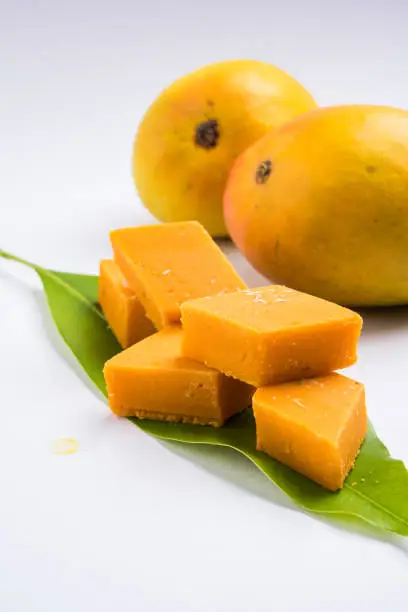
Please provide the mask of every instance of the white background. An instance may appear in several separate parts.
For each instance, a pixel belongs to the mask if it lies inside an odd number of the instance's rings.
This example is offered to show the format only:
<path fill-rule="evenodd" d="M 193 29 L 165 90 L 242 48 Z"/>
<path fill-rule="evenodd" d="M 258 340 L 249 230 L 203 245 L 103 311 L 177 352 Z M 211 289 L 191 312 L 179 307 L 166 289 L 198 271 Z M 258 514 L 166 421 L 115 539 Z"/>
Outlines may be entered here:
<path fill-rule="evenodd" d="M 113 419 L 98 393 L 90 387 L 55 332 L 36 278 L 19 266 L 0 261 L 0 414 L 0 612 L 170 612 L 317 611 L 406 610 L 408 593 L 408 545 L 397 538 L 375 539 L 365 532 L 351 532 L 298 511 L 246 461 L 213 449 L 209 452 L 156 442 L 125 420 Z M 0 0 L 0 247 L 47 266 L 68 271 L 97 273 L 98 259 L 109 256 L 108 229 L 152 220 L 137 201 L 130 176 L 130 146 L 141 114 L 160 90 L 175 78 L 203 64 L 226 58 L 253 57 L 276 63 L 298 77 L 323 104 L 344 102 L 383 103 L 407 107 L 408 4 L 402 0 L 249 1 L 105 1 Z M 403 310 L 367 316 L 360 351 L 360 363 L 349 372 L 367 384 L 370 416 L 394 455 L 408 461 L 408 313 Z M 76 438 L 81 448 L 75 455 L 57 456 L 51 452 L 52 441 L 65 436 Z M 248 266 L 235 254 L 234 260 L 251 285 L 259 282 Z"/>

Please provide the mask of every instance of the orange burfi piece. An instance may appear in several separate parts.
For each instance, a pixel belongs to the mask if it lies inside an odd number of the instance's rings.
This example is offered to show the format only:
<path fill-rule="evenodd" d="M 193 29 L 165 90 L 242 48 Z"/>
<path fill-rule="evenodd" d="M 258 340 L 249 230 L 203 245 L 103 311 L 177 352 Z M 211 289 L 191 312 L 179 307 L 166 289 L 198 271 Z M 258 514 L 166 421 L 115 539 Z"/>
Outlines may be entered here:
<path fill-rule="evenodd" d="M 181 222 L 159 225 L 128 228 L 112 231 L 110 235 L 115 258 L 127 280 L 128 284 L 140 300 L 150 318 L 158 329 L 180 321 L 180 304 L 188 299 L 246 288 L 245 284 L 210 236 L 198 222 Z"/>
<path fill-rule="evenodd" d="M 232 415 L 243 410 L 250 405 L 253 389 L 244 383 L 231 379 L 216 371 L 181 355 L 182 330 L 177 325 L 162 330 L 115 356 L 105 364 L 104 371 L 110 407 L 115 414 L 127 417 L 131 416 L 168 421 L 220 426 Z"/>
<path fill-rule="evenodd" d="M 257 448 L 325 487 L 334 491 L 342 487 L 346 477 L 353 466 L 367 430 L 367 421 L 364 385 L 337 373 L 323 377 L 261 388 L 256 391 L 253 398 L 253 406 L 256 424 L 257 440 Z"/>
<path fill-rule="evenodd" d="M 109 325 L 122 347 L 126 348 L 155 332 L 153 325 L 147 317 L 144 309 L 132 290 L 128 286 L 125 279 L 116 263 L 112 260 L 103 260 L 100 262 L 99 293 L 99 302 Z"/>
<path fill-rule="evenodd" d="M 321 375 L 352 365 L 356 360 L 356 348 L 362 324 L 362 318 L 352 311 L 330 302 L 281 286 L 275 285 L 186 302 L 181 307 L 184 332 L 183 352 L 187 356 L 220 370 L 226 374 L 258 387 L 301 378 Z"/>

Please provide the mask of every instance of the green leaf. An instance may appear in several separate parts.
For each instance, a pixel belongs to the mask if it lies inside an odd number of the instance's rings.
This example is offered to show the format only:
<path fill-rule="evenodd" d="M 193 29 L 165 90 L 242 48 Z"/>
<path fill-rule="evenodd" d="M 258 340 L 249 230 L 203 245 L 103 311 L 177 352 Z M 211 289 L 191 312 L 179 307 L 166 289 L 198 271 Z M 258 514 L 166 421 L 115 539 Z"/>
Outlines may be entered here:
<path fill-rule="evenodd" d="M 266 476 L 303 509 L 313 512 L 366 522 L 374 527 L 408 537 L 408 472 L 402 462 L 391 458 L 387 449 L 379 439 L 371 425 L 354 468 L 341 491 L 334 493 L 328 491 L 257 450 L 255 446 L 255 426 L 252 414 L 249 410 L 230 420 L 226 426 L 218 429 L 206 427 L 129 419 L 141 429 L 151 435 L 164 440 L 229 447 L 243 454 L 257 466 Z M 106 395 L 102 369 L 106 360 L 121 350 L 97 305 L 97 277 L 56 272 L 39 267 L 0 250 L 0 256 L 17 261 L 33 268 L 41 278 L 53 318 L 62 336 L 88 375 L 101 391 Z"/>

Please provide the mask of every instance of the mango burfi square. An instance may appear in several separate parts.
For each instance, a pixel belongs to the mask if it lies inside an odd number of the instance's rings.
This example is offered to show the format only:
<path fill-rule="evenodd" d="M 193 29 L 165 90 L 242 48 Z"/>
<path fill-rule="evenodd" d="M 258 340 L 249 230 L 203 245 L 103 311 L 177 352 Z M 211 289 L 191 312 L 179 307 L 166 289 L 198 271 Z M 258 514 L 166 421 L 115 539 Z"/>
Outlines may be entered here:
<path fill-rule="evenodd" d="M 199 223 L 193 221 L 140 227 L 126 228 L 112 231 L 110 235 L 115 260 L 120 267 L 129 285 L 143 305 L 149 317 L 158 329 L 180 322 L 180 305 L 184 300 L 247 288 L 246 285 L 211 237 Z"/>
<path fill-rule="evenodd" d="M 183 354 L 257 387 L 308 377 L 318 376 L 352 365 L 356 360 L 356 350 L 362 324 L 362 318 L 352 311 L 338 305 L 283 286 L 274 285 L 208 298 L 187 301 L 181 307 L 184 332 Z"/>
<path fill-rule="evenodd" d="M 98 291 L 98 297 L 99 303 L 110 327 L 123 348 L 130 346 L 150 335 L 155 332 L 154 326 L 147 317 L 144 308 L 134 293 L 128 286 L 126 281 L 117 264 L 112 260 L 102 260 L 100 263 L 100 271 Z"/>
<path fill-rule="evenodd" d="M 110 359 L 105 365 L 104 372 L 110 408 L 115 414 L 125 417 L 131 416 L 165 421 L 217 426 L 221 426 L 227 419 L 250 405 L 253 389 L 244 383 L 229 378 L 217 371 L 181 355 L 182 332 L 181 327 L 167 327 Z"/>
<path fill-rule="evenodd" d="M 327 376 L 261 388 L 256 391 L 253 398 L 253 407 L 256 424 L 257 448 L 328 489 L 335 491 L 343 486 L 346 477 L 353 466 L 367 430 L 367 420 L 364 385 L 339 374 L 332 374 Z"/>

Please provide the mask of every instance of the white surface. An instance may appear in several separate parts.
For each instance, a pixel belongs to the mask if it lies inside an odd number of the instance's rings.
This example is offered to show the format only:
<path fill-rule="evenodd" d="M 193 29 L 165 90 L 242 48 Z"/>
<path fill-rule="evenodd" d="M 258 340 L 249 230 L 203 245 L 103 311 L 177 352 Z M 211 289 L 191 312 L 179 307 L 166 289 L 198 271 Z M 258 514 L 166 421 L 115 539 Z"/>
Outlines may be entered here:
<path fill-rule="evenodd" d="M 158 443 L 127 422 L 113 418 L 97 393 L 87 386 L 52 326 L 37 279 L 20 267 L 0 261 L 1 398 L 0 467 L 0 612 L 168 612 L 321 611 L 406 610 L 408 545 L 400 540 L 378 540 L 344 530 L 295 510 L 245 459 L 231 465 L 228 454 L 212 450 L 213 455 Z M 21 0 L 1 4 L 0 30 L 1 111 L 0 116 L 0 246 L 42 264 L 68 271 L 96 273 L 99 259 L 109 255 L 107 233 L 110 228 L 145 222 L 151 218 L 137 203 L 129 173 L 131 143 L 139 118 L 158 91 L 174 78 L 202 64 L 229 57 L 258 57 L 278 64 L 302 80 L 323 104 L 342 102 L 372 102 L 408 106 L 408 83 L 406 75 L 408 4 L 401 0 L 245 2 L 139 2 Z M 369 316 L 361 343 L 360 362 L 350 373 L 367 384 L 370 415 L 394 455 L 408 462 L 407 431 L 408 312 Z M 81 447 L 76 455 L 58 456 L 51 453 L 52 441 L 65 436 L 77 438 Z M 257 279 L 237 256 L 233 257 L 252 284 Z"/>

